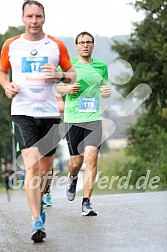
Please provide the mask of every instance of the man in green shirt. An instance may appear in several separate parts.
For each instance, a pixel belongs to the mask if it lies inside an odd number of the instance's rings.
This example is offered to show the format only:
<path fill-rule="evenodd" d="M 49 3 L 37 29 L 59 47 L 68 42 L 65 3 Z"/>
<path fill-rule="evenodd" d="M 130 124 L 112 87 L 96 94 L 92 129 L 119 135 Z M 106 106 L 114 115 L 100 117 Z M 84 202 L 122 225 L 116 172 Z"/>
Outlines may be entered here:
<path fill-rule="evenodd" d="M 57 85 L 57 92 L 66 92 L 64 119 L 66 132 L 66 137 L 70 154 L 68 182 L 66 188 L 66 195 L 69 201 L 75 200 L 76 188 L 78 178 L 78 174 L 85 158 L 86 166 L 84 175 L 83 188 L 82 216 L 94 216 L 98 214 L 91 208 L 90 200 L 92 193 L 97 172 L 97 167 L 98 155 L 101 143 L 102 131 L 102 119 L 100 115 L 100 106 L 99 101 L 100 95 L 103 97 L 110 97 L 110 89 L 108 86 L 108 72 L 106 63 L 96 59 L 92 58 L 92 54 L 94 47 L 94 38 L 89 32 L 82 32 L 76 37 L 75 46 L 78 52 L 78 56 L 70 60 L 77 73 L 77 78 L 76 83 L 63 86 Z"/>

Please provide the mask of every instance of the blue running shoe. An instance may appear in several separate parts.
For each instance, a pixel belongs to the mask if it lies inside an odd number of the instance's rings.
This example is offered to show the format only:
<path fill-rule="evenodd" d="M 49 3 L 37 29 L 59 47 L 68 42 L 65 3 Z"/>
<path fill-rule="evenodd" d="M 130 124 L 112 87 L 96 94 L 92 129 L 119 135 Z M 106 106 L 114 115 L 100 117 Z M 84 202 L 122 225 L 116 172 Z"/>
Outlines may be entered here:
<path fill-rule="evenodd" d="M 43 222 L 44 225 L 46 220 L 46 215 L 44 207 L 44 201 L 42 200 L 41 202 L 40 215 Z"/>
<path fill-rule="evenodd" d="M 32 230 L 32 234 L 31 238 L 34 242 L 38 243 L 36 242 L 42 242 L 43 240 L 46 236 L 45 229 L 43 224 L 42 221 L 36 221 L 34 225 Z"/>
<path fill-rule="evenodd" d="M 47 207 L 53 206 L 51 205 L 53 204 L 52 201 L 51 194 L 49 193 L 47 193 L 43 195 L 44 206 Z"/>

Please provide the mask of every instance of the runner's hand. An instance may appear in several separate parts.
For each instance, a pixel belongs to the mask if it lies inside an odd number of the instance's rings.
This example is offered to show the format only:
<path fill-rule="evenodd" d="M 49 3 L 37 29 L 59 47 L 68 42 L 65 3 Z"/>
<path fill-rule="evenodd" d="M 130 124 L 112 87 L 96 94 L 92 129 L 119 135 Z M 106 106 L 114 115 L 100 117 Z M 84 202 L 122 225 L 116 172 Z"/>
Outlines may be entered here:
<path fill-rule="evenodd" d="M 44 77 L 47 79 L 61 79 L 62 77 L 62 72 L 57 70 L 57 68 L 52 64 L 45 64 L 42 66 L 41 67 L 42 70 L 40 71 L 44 73 Z"/>
<path fill-rule="evenodd" d="M 99 87 L 101 88 L 100 89 L 102 97 L 105 98 L 110 97 L 111 93 L 111 91 L 109 87 L 104 85 Z"/>
<path fill-rule="evenodd" d="M 70 94 L 76 94 L 81 86 L 79 83 L 76 83 L 67 85 L 66 86 L 65 89 L 66 87 L 66 92 Z"/>
<path fill-rule="evenodd" d="M 18 93 L 19 92 L 19 88 L 17 87 L 16 83 L 12 82 L 8 82 L 10 83 L 6 85 L 5 88 L 5 93 L 7 97 L 11 99 L 15 97 Z"/>

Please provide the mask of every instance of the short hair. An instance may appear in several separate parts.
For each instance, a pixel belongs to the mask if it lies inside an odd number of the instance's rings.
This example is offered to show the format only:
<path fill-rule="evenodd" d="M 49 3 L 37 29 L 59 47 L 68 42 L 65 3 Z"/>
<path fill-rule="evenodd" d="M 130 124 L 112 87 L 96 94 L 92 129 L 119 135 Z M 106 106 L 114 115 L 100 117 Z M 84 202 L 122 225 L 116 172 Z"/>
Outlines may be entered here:
<path fill-rule="evenodd" d="M 24 15 L 24 10 L 26 5 L 28 4 L 29 5 L 34 5 L 32 4 L 39 6 L 42 10 L 45 18 L 45 12 L 44 7 L 40 2 L 33 0 L 28 0 L 24 1 L 24 2 L 22 6 L 22 15 Z"/>
<path fill-rule="evenodd" d="M 76 36 L 75 43 L 76 44 L 78 44 L 78 39 L 81 35 L 82 37 L 86 35 L 87 35 L 91 37 L 92 39 L 93 44 L 94 43 L 94 39 L 93 34 L 92 36 L 89 32 L 85 31 L 83 32 L 82 32 Z"/>

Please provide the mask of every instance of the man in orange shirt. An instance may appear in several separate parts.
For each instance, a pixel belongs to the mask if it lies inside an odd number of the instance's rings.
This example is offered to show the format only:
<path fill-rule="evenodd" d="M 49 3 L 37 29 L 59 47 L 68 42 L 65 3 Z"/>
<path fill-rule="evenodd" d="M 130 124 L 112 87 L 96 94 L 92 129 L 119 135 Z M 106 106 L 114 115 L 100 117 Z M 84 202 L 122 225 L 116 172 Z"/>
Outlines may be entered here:
<path fill-rule="evenodd" d="M 22 11 L 22 20 L 25 26 L 25 33 L 9 39 L 4 43 L 1 53 L 0 68 L 0 82 L 5 91 L 6 96 L 12 100 L 11 111 L 12 119 L 15 126 L 16 141 L 19 143 L 26 171 L 25 184 L 26 195 L 33 220 L 33 226 L 31 239 L 35 242 L 41 242 L 46 235 L 44 226 L 45 218 L 45 214 L 41 200 L 42 197 L 41 186 L 45 176 L 52 168 L 53 156 L 60 138 L 59 127 L 61 121 L 60 117 L 60 113 L 56 99 L 56 92 L 55 83 L 58 79 L 64 82 L 71 83 L 75 81 L 76 73 L 71 64 L 67 49 L 62 42 L 51 36 L 44 33 L 43 29 L 43 25 L 45 21 L 45 14 L 43 5 L 37 1 L 29 1 L 23 2 Z M 48 64 L 53 64 L 56 68 L 59 66 L 63 69 L 63 73 L 58 71 L 52 73 L 48 72 Z M 9 73 L 10 67 L 12 70 L 12 81 L 9 80 Z"/>

